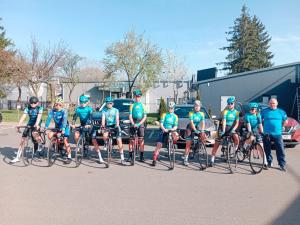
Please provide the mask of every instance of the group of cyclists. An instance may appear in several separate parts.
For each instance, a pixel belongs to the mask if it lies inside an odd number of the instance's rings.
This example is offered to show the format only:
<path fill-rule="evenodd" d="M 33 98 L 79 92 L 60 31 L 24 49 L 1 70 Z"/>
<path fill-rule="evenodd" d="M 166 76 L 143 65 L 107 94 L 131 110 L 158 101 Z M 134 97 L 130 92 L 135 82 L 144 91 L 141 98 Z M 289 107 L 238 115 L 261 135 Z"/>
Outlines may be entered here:
<path fill-rule="evenodd" d="M 50 141 L 55 132 L 48 128 L 53 120 L 55 128 L 63 135 L 63 141 L 67 156 L 65 163 L 68 164 L 72 162 L 71 153 L 71 149 L 69 141 L 70 130 L 76 128 L 75 125 L 78 117 L 80 121 L 80 127 L 89 129 L 93 147 L 99 158 L 98 163 L 104 163 L 100 148 L 97 139 L 102 138 L 105 142 L 108 138 L 107 128 L 112 129 L 117 142 L 120 156 L 120 163 L 125 166 L 124 151 L 122 140 L 122 132 L 120 125 L 119 110 L 114 107 L 114 99 L 111 97 L 105 97 L 105 106 L 98 115 L 89 104 L 90 100 L 89 96 L 81 95 L 79 99 L 79 105 L 75 110 L 71 124 L 68 121 L 68 111 L 64 106 L 64 102 L 62 98 L 58 97 L 49 113 L 45 122 L 45 133 Z M 36 97 L 31 97 L 27 106 L 16 128 L 19 130 L 28 115 L 29 119 L 23 132 L 21 141 L 17 155 L 10 163 L 14 163 L 19 162 L 26 137 L 31 133 L 32 140 L 34 144 L 34 152 L 38 152 L 42 144 L 42 139 L 39 132 L 41 128 L 43 107 L 39 105 L 39 99 Z M 144 144 L 145 124 L 147 116 L 145 106 L 141 103 L 142 91 L 137 89 L 133 92 L 134 98 L 134 102 L 130 107 L 129 119 L 130 123 L 129 155 L 127 161 L 130 161 L 133 156 L 133 136 L 137 133 L 140 152 L 140 161 L 145 163 L 144 152 Z M 219 126 L 218 134 L 215 141 L 210 159 L 209 165 L 214 166 L 216 154 L 222 138 L 226 134 L 231 134 L 235 148 L 238 149 L 240 138 L 237 131 L 239 124 L 239 113 L 235 108 L 235 97 L 229 97 L 227 101 L 227 106 L 222 112 L 221 122 Z M 193 138 L 197 136 L 201 141 L 205 142 L 206 138 L 205 131 L 205 116 L 201 109 L 201 102 L 195 99 L 193 111 L 189 113 L 189 122 L 187 126 L 185 135 L 186 145 L 183 157 L 183 165 L 189 166 L 189 155 Z M 158 135 L 156 147 L 153 153 L 152 162 L 151 166 L 156 166 L 160 150 L 166 141 L 168 133 L 172 131 L 172 139 L 175 144 L 180 137 L 177 131 L 178 125 L 178 116 L 173 112 L 176 106 L 175 102 L 169 101 L 167 107 L 167 112 L 161 115 Z M 262 143 L 261 135 L 263 132 L 262 120 L 259 112 L 257 103 L 251 102 L 249 105 L 250 110 L 245 116 L 245 123 L 247 131 L 254 133 L 258 142 Z M 76 144 L 82 132 L 82 128 L 74 132 L 74 137 Z M 248 137 L 244 144 L 250 143 L 252 137 Z"/>

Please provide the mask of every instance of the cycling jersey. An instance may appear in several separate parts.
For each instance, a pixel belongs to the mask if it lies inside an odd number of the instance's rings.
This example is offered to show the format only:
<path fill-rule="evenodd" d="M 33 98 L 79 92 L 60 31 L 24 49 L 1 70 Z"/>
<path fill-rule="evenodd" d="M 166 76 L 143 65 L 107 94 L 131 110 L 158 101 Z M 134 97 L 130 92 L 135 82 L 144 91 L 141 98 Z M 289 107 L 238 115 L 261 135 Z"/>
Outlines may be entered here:
<path fill-rule="evenodd" d="M 91 115 L 93 110 L 92 107 L 88 106 L 83 107 L 81 106 L 80 106 L 75 109 L 75 114 L 74 112 L 72 124 L 75 124 L 77 117 L 79 117 L 81 126 L 83 126 L 87 125 L 91 123 Z"/>
<path fill-rule="evenodd" d="M 178 126 L 178 116 L 176 114 L 172 113 L 167 112 L 169 113 L 165 113 L 161 116 L 160 121 L 160 123 L 162 123 L 164 128 L 166 129 L 170 129 L 176 126 Z"/>
<path fill-rule="evenodd" d="M 48 115 L 46 122 L 45 127 L 48 128 L 52 119 L 53 119 L 55 124 L 55 128 L 62 129 L 67 129 L 68 127 L 68 122 L 67 117 L 68 119 L 68 113 L 66 109 L 61 109 L 63 110 L 58 111 L 55 109 L 51 109 L 51 110 Z"/>
<path fill-rule="evenodd" d="M 246 123 L 250 123 L 251 129 L 253 132 L 257 132 L 258 130 L 258 125 L 262 123 L 262 119 L 260 113 L 256 114 L 246 113 L 245 117 L 245 121 Z"/>
<path fill-rule="evenodd" d="M 103 110 L 103 114 L 105 117 L 105 122 L 106 124 L 104 125 L 109 126 L 116 125 L 116 119 L 119 114 L 119 110 L 113 107 L 109 109 L 110 108 L 105 107 Z"/>
<path fill-rule="evenodd" d="M 134 121 L 139 121 L 143 119 L 147 114 L 145 107 L 141 102 L 134 102 L 130 107 L 130 116 L 131 114 Z"/>
<path fill-rule="evenodd" d="M 235 109 L 229 110 L 231 109 L 225 109 L 222 113 L 223 116 L 222 117 L 223 120 L 226 120 L 226 126 L 232 126 L 238 119 L 239 121 L 239 112 Z"/>
<path fill-rule="evenodd" d="M 193 111 L 189 113 L 189 118 L 191 122 L 192 120 L 196 128 L 197 127 L 198 127 L 202 120 L 203 122 L 205 119 L 204 113 L 200 111 L 198 112 Z"/>
<path fill-rule="evenodd" d="M 26 113 L 29 117 L 29 119 L 27 125 L 28 126 L 34 126 L 36 122 L 38 115 L 38 114 L 42 114 L 43 112 L 43 107 L 41 106 L 37 106 L 34 108 L 33 108 L 29 106 L 25 108 L 24 113 L 25 115 Z M 40 121 L 40 125 L 41 123 L 43 121 Z"/>

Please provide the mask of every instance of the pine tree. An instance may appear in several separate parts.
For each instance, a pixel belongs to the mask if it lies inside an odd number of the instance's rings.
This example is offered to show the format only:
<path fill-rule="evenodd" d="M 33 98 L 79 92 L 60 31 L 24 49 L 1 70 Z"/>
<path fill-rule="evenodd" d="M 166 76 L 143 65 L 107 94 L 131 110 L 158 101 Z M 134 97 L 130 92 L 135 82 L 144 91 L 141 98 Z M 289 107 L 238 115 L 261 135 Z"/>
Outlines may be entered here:
<path fill-rule="evenodd" d="M 158 117 L 159 115 L 158 122 L 160 119 L 162 114 L 167 112 L 167 107 L 164 99 L 161 97 L 160 102 L 160 103 L 158 111 Z"/>
<path fill-rule="evenodd" d="M 272 66 L 271 59 L 273 58 L 273 54 L 270 52 L 268 50 L 271 39 L 267 32 L 265 31 L 265 27 L 259 19 L 255 16 L 252 17 L 249 15 L 247 7 L 243 5 L 241 16 L 234 21 L 234 26 L 229 29 L 231 29 L 227 34 L 231 37 L 226 39 L 229 43 L 229 46 L 221 48 L 221 50 L 227 50 L 229 53 L 226 58 L 226 62 L 220 63 L 224 65 L 223 70 L 228 70 L 230 75 L 231 74 L 239 73 Z"/>

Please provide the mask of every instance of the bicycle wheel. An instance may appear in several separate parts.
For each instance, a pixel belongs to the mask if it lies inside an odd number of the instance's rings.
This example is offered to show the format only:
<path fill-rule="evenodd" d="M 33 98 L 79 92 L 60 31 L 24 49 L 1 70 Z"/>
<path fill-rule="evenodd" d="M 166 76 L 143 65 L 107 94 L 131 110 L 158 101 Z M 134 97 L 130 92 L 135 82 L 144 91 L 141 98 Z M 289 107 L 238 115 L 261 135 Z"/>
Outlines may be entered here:
<path fill-rule="evenodd" d="M 75 162 L 77 168 L 81 163 L 83 157 L 84 145 L 84 139 L 85 138 L 81 137 L 80 138 L 75 149 Z"/>
<path fill-rule="evenodd" d="M 32 141 L 28 139 L 27 140 L 26 146 L 25 144 L 22 152 L 22 158 L 24 165 L 29 166 L 27 165 L 32 164 L 32 162 L 34 154 L 34 145 Z"/>
<path fill-rule="evenodd" d="M 200 167 L 201 170 L 205 170 L 208 166 L 208 155 L 207 153 L 205 143 L 204 145 L 201 141 L 197 146 L 198 146 L 198 160 Z"/>
<path fill-rule="evenodd" d="M 111 161 L 111 156 L 113 148 L 112 141 L 113 141 L 112 138 L 109 138 L 107 145 L 108 145 L 106 149 L 107 149 L 107 160 L 106 167 L 109 168 Z"/>
<path fill-rule="evenodd" d="M 173 143 L 173 140 L 169 140 L 168 147 L 168 156 L 170 163 L 170 169 L 173 170 L 175 166 L 175 147 Z"/>
<path fill-rule="evenodd" d="M 234 151 L 234 147 L 233 144 L 229 144 L 228 146 L 227 153 L 227 161 L 229 169 L 231 173 L 234 173 L 235 169 L 236 171 L 237 165 L 237 155 L 235 149 Z"/>
<path fill-rule="evenodd" d="M 136 137 L 134 140 L 133 152 L 132 156 L 132 160 L 131 164 L 134 165 L 136 160 L 136 156 L 138 151 L 138 141 Z"/>
<path fill-rule="evenodd" d="M 51 167 L 54 163 L 56 160 L 58 153 L 58 145 L 56 141 L 56 138 L 52 138 L 49 144 L 47 152 L 48 166 Z"/>
<path fill-rule="evenodd" d="M 264 164 L 264 151 L 262 147 L 259 143 L 255 143 L 257 144 L 252 145 L 250 149 L 249 156 L 249 160 L 250 166 L 253 172 L 253 173 L 257 174 L 261 172 L 263 168 Z"/>
<path fill-rule="evenodd" d="M 245 159 L 247 155 L 245 152 L 245 149 L 243 147 L 239 146 L 239 148 L 237 150 L 237 156 L 238 162 L 243 162 Z"/>

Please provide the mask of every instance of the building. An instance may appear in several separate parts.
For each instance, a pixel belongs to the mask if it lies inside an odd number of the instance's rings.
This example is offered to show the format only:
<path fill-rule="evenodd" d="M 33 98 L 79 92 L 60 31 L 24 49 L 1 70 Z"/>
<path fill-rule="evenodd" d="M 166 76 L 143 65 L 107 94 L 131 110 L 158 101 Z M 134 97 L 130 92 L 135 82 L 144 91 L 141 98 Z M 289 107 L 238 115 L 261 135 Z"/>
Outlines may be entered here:
<path fill-rule="evenodd" d="M 277 98 L 279 102 L 279 107 L 285 110 L 288 115 L 299 120 L 300 114 L 300 93 L 299 89 L 300 85 L 300 62 L 294 63 L 258 70 L 220 77 L 211 78 L 211 76 L 203 76 L 205 77 L 198 76 L 196 81 L 192 82 L 191 91 L 199 91 L 202 102 L 205 106 L 211 109 L 213 114 L 219 115 L 220 111 L 224 109 L 228 96 L 235 96 L 238 102 L 248 102 L 253 101 L 267 103 L 270 98 L 273 97 Z"/>

